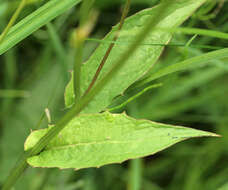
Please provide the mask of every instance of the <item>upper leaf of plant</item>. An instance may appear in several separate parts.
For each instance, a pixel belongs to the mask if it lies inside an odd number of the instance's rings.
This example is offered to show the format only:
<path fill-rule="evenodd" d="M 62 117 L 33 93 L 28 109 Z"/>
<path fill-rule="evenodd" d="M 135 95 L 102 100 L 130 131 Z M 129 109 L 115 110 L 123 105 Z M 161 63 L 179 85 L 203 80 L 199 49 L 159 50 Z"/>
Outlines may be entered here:
<path fill-rule="evenodd" d="M 124 90 L 141 77 L 152 67 L 162 53 L 163 47 L 155 46 L 141 46 L 128 61 L 123 68 L 121 68 L 115 76 L 106 86 L 102 91 L 101 90 L 85 109 L 83 113 L 95 113 L 101 111 L 109 105 L 114 97 L 124 92 Z M 175 0 L 176 2 L 168 7 L 164 16 L 156 27 L 160 28 L 165 27 L 171 28 L 178 26 L 186 20 L 205 0 L 181 0 L 183 1 Z M 120 35 L 119 40 L 127 44 L 133 42 L 137 34 L 141 31 L 148 20 L 152 18 L 159 9 L 158 7 L 144 10 L 126 19 L 123 29 L 122 35 Z M 87 89 L 109 45 L 110 44 L 101 44 L 87 62 L 82 66 L 81 82 L 82 93 Z M 115 61 L 128 47 L 127 45 L 119 45 L 114 47 L 98 79 L 99 80 L 112 66 Z M 150 33 L 145 40 L 146 43 L 167 44 L 171 38 L 171 34 L 166 31 L 157 31 L 157 30 Z M 72 79 L 66 88 L 65 97 L 65 102 L 67 108 L 74 104 L 73 81 Z M 117 26 L 112 29 L 112 30 L 105 38 L 105 40 L 112 40 L 116 30 L 117 30 Z M 126 35 L 129 33 L 130 31 L 130 35 Z"/>
<path fill-rule="evenodd" d="M 174 126 L 143 120 L 138 120 L 131 118 L 124 114 L 113 114 L 106 112 L 99 114 L 89 114 L 82 115 L 73 119 L 48 145 L 40 154 L 29 158 L 27 160 L 30 165 L 37 167 L 48 167 L 71 168 L 76 168 L 76 169 L 92 167 L 99 167 L 106 164 L 122 162 L 126 160 L 151 155 L 187 138 L 206 136 L 216 136 L 215 134 L 194 129 Z M 25 150 L 28 150 L 34 146 L 40 138 L 46 134 L 50 128 L 32 132 L 26 141 L 25 146 Z"/>

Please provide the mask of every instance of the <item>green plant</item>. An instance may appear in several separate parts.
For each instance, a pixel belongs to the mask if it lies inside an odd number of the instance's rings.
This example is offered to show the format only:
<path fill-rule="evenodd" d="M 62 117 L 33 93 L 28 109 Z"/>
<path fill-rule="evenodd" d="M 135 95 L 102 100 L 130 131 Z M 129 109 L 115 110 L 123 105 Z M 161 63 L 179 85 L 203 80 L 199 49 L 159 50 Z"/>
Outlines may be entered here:
<path fill-rule="evenodd" d="M 79 27 L 73 35 L 73 39 L 75 56 L 74 72 L 65 92 L 65 102 L 67 111 L 54 126 L 33 132 L 28 137 L 25 144 L 25 154 L 12 171 L 2 189 L 9 189 L 28 166 L 43 167 L 76 168 L 76 169 L 101 166 L 107 164 L 116 163 L 153 154 L 183 140 L 194 137 L 209 136 L 218 136 L 214 134 L 194 129 L 175 126 L 142 120 L 136 120 L 123 114 L 114 114 L 105 111 L 116 107 L 112 105 L 114 98 L 125 92 L 138 90 L 137 94 L 141 95 L 149 86 L 143 87 L 152 81 L 168 74 L 183 70 L 191 70 L 195 68 L 212 60 L 227 58 L 228 49 L 226 48 L 203 54 L 160 69 L 153 73 L 148 72 L 161 55 L 165 45 L 171 40 L 172 33 L 177 31 L 198 34 L 205 34 L 227 39 L 227 34 L 193 29 L 177 28 L 198 8 L 207 0 L 194 1 L 194 0 L 171 1 L 164 0 L 159 6 L 139 12 L 125 20 L 131 2 L 127 0 L 120 24 L 114 27 L 104 40 L 111 43 L 101 43 L 86 63 L 82 65 L 82 56 L 84 43 L 92 28 L 90 13 L 91 1 L 84 0 L 81 7 Z M 75 0 L 67 1 L 59 1 L 53 0 L 48 2 L 14 26 L 7 35 L 8 28 L 1 37 L 0 54 L 2 54 L 46 23 L 51 37 L 55 36 L 55 28 L 48 22 L 69 8 L 80 2 Z M 61 47 L 55 51 L 59 54 L 63 54 L 60 61 L 64 61 L 64 55 L 61 43 L 57 36 L 51 40 Z M 140 46 L 144 43 L 157 44 L 159 46 Z M 119 42 L 125 42 L 125 46 L 115 46 Z M 124 106 L 131 101 L 127 100 Z M 135 95 L 133 99 L 139 96 Z M 188 43 L 187 47 L 192 44 Z"/>

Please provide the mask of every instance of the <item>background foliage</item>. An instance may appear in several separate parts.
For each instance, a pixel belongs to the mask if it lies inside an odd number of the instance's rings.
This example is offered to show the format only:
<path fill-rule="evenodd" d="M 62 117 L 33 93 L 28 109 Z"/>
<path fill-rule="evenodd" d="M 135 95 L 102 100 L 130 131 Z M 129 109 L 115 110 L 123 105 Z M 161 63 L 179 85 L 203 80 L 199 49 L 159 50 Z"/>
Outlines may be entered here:
<path fill-rule="evenodd" d="M 95 189 L 146 189 L 165 190 L 180 189 L 186 190 L 197 189 L 205 189 L 212 190 L 222 188 L 228 181 L 227 153 L 228 134 L 227 123 L 228 106 L 227 99 L 227 76 L 228 66 L 226 65 L 227 59 L 213 61 L 209 64 L 185 72 L 172 74 L 165 78 L 159 79 L 155 82 L 163 83 L 162 87 L 156 88 L 148 91 L 122 109 L 117 112 L 126 111 L 128 115 L 137 118 L 145 118 L 150 120 L 181 125 L 214 132 L 221 134 L 224 138 L 216 139 L 212 138 L 196 139 L 181 143 L 153 156 L 141 160 L 129 161 L 121 165 L 111 165 L 96 169 L 84 169 L 76 172 L 72 170 L 44 169 L 35 169 L 29 168 L 17 184 L 16 189 L 29 189 L 33 190 L 44 189 Z M 0 183 L 2 183 L 8 174 L 8 170 L 12 167 L 22 152 L 24 141 L 31 129 L 35 129 L 46 107 L 50 109 L 53 123 L 61 116 L 64 111 L 63 93 L 70 76 L 66 71 L 72 70 L 73 58 L 73 53 L 69 42 L 72 29 L 77 26 L 78 12 L 77 6 L 56 19 L 53 23 L 56 28 L 63 47 L 60 51 L 56 50 L 56 44 L 46 26 L 37 31 L 0 57 L 0 170 Z M 227 20 L 228 16 L 228 2 L 209 0 L 206 4 L 197 11 L 183 26 L 196 27 L 227 32 L 228 28 Z M 97 0 L 95 6 L 99 13 L 97 24 L 91 37 L 101 38 L 118 22 L 121 14 L 121 7 L 124 1 L 119 0 L 113 1 Z M 188 47 L 168 46 L 152 70 L 153 74 L 157 69 L 212 50 L 189 45 Z M 0 0 L 0 26 L 1 32 L 17 6 L 19 1 Z M 191 44 L 204 45 L 210 45 L 214 47 L 227 47 L 227 41 L 198 35 Z M 154 5 L 159 1 L 153 0 L 134 0 L 130 14 Z M 46 1 L 31 0 L 21 14 L 20 20 Z M 179 33 L 172 38 L 171 44 L 186 44 L 192 36 Z M 97 45 L 97 42 L 87 41 L 85 50 L 84 59 L 86 60 Z M 113 104 L 127 99 L 137 92 L 129 91 L 119 98 Z M 40 127 L 45 127 L 48 121 L 44 121 Z M 13 92 L 6 89 L 13 89 L 18 90 Z"/>

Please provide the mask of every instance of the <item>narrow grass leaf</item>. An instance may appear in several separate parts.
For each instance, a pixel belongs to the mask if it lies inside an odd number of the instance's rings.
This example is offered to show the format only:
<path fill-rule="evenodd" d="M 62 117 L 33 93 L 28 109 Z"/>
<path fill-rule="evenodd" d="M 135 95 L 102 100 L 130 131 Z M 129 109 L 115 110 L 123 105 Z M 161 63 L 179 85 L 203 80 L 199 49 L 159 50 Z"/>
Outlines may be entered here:
<path fill-rule="evenodd" d="M 137 83 L 135 86 L 136 87 L 143 85 L 154 80 L 172 73 L 185 70 L 190 69 L 196 68 L 203 64 L 207 63 L 211 63 L 212 61 L 228 57 L 228 48 L 224 48 L 224 49 L 213 51 L 214 52 L 205 53 L 201 55 L 185 60 L 169 66 L 161 69 L 156 72 L 152 74 L 148 77 L 138 82 Z"/>
<path fill-rule="evenodd" d="M 189 35 L 194 34 L 195 34 L 199 35 L 212 37 L 217 38 L 224 39 L 228 40 L 228 35 L 227 33 L 214 30 L 203 29 L 199 28 L 193 28 L 181 27 L 177 27 L 179 28 L 171 29 L 167 29 L 168 31 L 176 33 L 176 32 L 178 33 L 191 34 Z"/>
<path fill-rule="evenodd" d="M 125 101 L 119 105 L 118 105 L 114 107 L 109 108 L 108 111 L 110 112 L 120 109 L 124 107 L 128 104 L 136 99 L 140 96 L 144 94 L 146 92 L 154 88 L 157 88 L 162 86 L 162 84 L 160 83 L 158 84 L 154 84 L 147 87 L 142 90 Z"/>
<path fill-rule="evenodd" d="M 44 5 L 26 17 L 13 27 L 11 29 L 6 37 L 5 37 L 0 46 L 0 55 L 7 51 L 7 50 L 11 48 L 31 34 L 49 22 L 53 19 L 65 12 L 67 10 L 71 8 L 75 5 L 79 3 L 81 0 L 50 0 Z"/>

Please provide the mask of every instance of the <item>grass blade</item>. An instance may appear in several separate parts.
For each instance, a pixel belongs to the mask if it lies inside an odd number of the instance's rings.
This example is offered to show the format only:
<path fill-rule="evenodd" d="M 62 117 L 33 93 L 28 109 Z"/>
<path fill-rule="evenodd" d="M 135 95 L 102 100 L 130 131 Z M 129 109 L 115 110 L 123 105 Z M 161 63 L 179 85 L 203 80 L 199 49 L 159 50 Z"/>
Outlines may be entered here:
<path fill-rule="evenodd" d="M 208 63 L 214 60 L 221 59 L 227 57 L 228 57 L 228 48 L 225 48 L 221 50 L 217 50 L 212 52 L 206 53 L 202 55 L 194 57 L 178 63 L 172 65 L 165 68 L 159 70 L 155 73 L 144 79 L 136 83 L 135 87 L 141 86 L 147 83 L 159 78 L 175 72 L 181 71 L 192 68 L 197 67 L 199 67 L 200 64 Z"/>
<path fill-rule="evenodd" d="M 0 55 L 7 51 L 7 50 L 11 48 L 31 34 L 49 22 L 53 19 L 65 12 L 67 10 L 71 8 L 75 5 L 79 3 L 81 0 L 51 0 L 37 10 L 26 17 L 13 27 L 11 29 L 0 45 Z"/>

